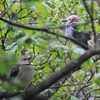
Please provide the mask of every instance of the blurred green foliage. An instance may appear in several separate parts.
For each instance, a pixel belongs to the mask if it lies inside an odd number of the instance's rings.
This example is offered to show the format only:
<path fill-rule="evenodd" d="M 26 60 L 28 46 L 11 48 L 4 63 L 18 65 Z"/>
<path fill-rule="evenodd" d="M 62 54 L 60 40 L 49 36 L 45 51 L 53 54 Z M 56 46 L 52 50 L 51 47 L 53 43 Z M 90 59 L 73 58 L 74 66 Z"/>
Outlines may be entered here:
<path fill-rule="evenodd" d="M 11 67 L 12 66 L 17 63 L 18 59 L 21 55 L 20 51 L 24 48 L 28 50 L 29 54 L 33 56 L 34 58 L 33 63 L 35 67 L 35 74 L 33 80 L 33 84 L 35 84 L 41 81 L 46 79 L 51 73 L 61 69 L 65 64 L 65 62 L 68 63 L 81 55 L 85 52 L 82 48 L 74 44 L 70 41 L 66 41 L 68 42 L 66 44 L 64 39 L 58 37 L 42 31 L 30 30 L 27 29 L 14 26 L 2 21 L 0 21 L 0 41 L 1 39 L 0 46 L 0 74 L 4 74 L 5 72 L 8 76 L 9 75 Z M 37 28 L 48 28 L 53 31 L 63 35 L 64 33 L 63 31 L 58 28 L 54 28 L 61 25 L 63 25 L 60 20 L 67 18 L 69 15 L 76 14 L 80 17 L 81 21 L 84 22 L 90 21 L 90 18 L 84 7 L 82 0 L 26 0 L 23 2 L 19 2 L 19 0 L 17 2 L 13 4 L 13 6 L 9 9 L 4 17 L 8 20 L 11 16 L 11 13 L 15 13 L 16 20 L 9 19 L 13 22 L 15 23 Z M 53 100 L 64 100 L 70 98 L 71 93 L 70 92 L 74 93 L 78 87 L 74 84 L 77 84 L 82 83 L 78 86 L 82 87 L 87 81 L 91 76 L 91 70 L 95 72 L 96 72 L 96 70 L 100 71 L 100 68 L 96 69 L 96 66 L 100 66 L 99 60 L 98 63 L 94 63 L 90 61 L 92 60 L 90 59 L 83 64 L 82 65 L 82 69 L 74 73 L 65 83 L 66 84 L 70 84 L 70 86 L 65 86 L 61 87 L 57 93 L 52 96 Z M 91 82 L 91 85 L 86 88 L 85 87 L 85 91 L 89 91 L 93 88 L 97 88 L 100 83 L 98 77 L 99 73 L 95 75 L 94 79 L 95 80 Z M 100 18 L 100 8 L 97 3 L 98 2 L 93 2 L 93 15 L 94 19 L 96 19 Z M 0 11 L 3 12 L 12 2 L 12 0 L 1 0 L 0 3 Z M 88 24 L 86 25 L 82 25 L 77 28 L 80 30 L 92 30 L 91 25 L 92 24 Z M 97 19 L 94 22 L 96 33 L 100 33 L 100 26 Z M 89 1 L 88 0 L 87 4 L 90 11 L 91 13 L 91 2 Z M 72 96 L 70 100 L 78 100 L 77 97 Z M 100 91 L 95 91 L 94 94 L 100 94 Z M 71 79 L 74 79 L 74 83 L 73 85 Z M 0 86 L 0 90 L 2 90 L 2 86 Z M 99 77 L 100 79 L 100 74 Z"/>

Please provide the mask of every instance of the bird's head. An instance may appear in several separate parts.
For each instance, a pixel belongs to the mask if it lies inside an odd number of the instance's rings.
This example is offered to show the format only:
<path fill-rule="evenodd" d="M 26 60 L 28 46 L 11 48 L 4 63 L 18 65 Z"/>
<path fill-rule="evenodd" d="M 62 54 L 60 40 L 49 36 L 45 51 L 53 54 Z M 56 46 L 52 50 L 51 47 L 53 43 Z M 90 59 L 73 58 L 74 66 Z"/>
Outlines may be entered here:
<path fill-rule="evenodd" d="M 27 55 L 22 55 L 18 62 L 20 64 L 30 64 L 32 60 L 32 57 L 31 57 Z"/>
<path fill-rule="evenodd" d="M 76 15 L 72 15 L 70 16 L 66 19 L 61 21 L 63 22 L 67 23 L 65 24 L 67 25 L 74 22 L 78 22 L 79 21 L 79 17 Z"/>

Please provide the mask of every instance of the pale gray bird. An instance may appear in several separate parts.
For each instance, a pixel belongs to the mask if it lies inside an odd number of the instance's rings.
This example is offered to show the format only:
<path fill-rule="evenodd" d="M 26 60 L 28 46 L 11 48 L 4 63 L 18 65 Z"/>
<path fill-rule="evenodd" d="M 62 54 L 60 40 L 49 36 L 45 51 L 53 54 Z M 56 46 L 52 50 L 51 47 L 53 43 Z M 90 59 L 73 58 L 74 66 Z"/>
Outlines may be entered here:
<path fill-rule="evenodd" d="M 77 24 L 79 24 L 79 20 L 80 18 L 76 15 L 72 15 L 70 16 L 66 19 L 61 21 L 64 22 L 65 22 L 65 36 L 69 36 L 67 37 L 72 38 L 78 41 L 83 44 L 87 47 L 90 46 L 88 47 L 92 47 L 94 44 L 94 36 L 92 31 L 83 31 L 79 32 L 76 28 L 77 28 Z M 96 37 L 96 42 L 99 41 L 100 41 L 100 34 L 97 34 Z"/>
<path fill-rule="evenodd" d="M 62 20 L 62 22 L 65 22 L 65 36 L 69 36 L 68 37 L 73 39 L 77 41 L 86 47 L 87 50 L 88 48 L 88 40 L 90 40 L 91 39 L 90 34 L 89 32 L 84 31 L 80 32 L 76 29 L 77 25 L 79 22 L 79 17 L 76 15 L 73 15 L 69 16 L 66 20 Z"/>
<path fill-rule="evenodd" d="M 34 68 L 32 62 L 31 64 L 32 57 L 29 56 L 25 54 L 23 55 L 22 55 L 18 62 L 18 65 L 14 67 L 13 68 L 10 74 L 10 77 L 8 79 L 8 83 L 11 85 L 16 86 L 17 90 L 23 90 L 27 89 L 30 84 L 32 81 L 32 80 L 34 73 Z"/>
<path fill-rule="evenodd" d="M 80 43 L 85 46 L 85 50 L 91 48 L 93 45 L 94 47 L 94 36 L 92 31 L 83 31 L 79 32 L 76 27 L 77 27 L 77 25 L 79 22 L 79 17 L 76 15 L 72 15 L 70 16 L 66 19 L 61 21 L 64 22 L 65 22 L 65 36 L 69 36 L 67 37 L 74 39 Z M 92 59 L 95 61 L 99 59 L 100 59 L 100 55 L 95 55 L 97 56 L 93 56 Z M 96 35 L 95 39 L 96 37 L 96 42 L 99 42 L 100 40 L 100 34 L 96 34 L 95 37 Z"/>

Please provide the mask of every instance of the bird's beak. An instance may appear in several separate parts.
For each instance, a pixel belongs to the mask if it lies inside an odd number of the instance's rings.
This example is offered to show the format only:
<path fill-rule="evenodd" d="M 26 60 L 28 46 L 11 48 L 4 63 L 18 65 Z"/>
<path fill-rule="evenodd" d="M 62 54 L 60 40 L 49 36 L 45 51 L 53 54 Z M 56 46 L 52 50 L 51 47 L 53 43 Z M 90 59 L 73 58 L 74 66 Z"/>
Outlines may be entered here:
<path fill-rule="evenodd" d="M 66 23 L 64 24 L 67 25 L 72 21 L 65 19 L 60 22 Z"/>
<path fill-rule="evenodd" d="M 68 20 L 67 19 L 63 19 L 63 20 L 60 21 L 62 22 L 67 22 Z"/>

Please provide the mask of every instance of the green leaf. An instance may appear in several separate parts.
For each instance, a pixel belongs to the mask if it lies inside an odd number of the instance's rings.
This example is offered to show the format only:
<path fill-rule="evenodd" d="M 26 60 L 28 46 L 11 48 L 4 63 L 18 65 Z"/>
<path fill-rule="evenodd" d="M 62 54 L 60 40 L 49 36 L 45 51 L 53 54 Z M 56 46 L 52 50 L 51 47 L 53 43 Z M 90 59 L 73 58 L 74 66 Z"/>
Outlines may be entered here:
<path fill-rule="evenodd" d="M 4 10 L 3 7 L 1 0 L 0 2 L 0 12 L 2 12 Z"/>
<path fill-rule="evenodd" d="M 100 85 L 100 72 L 98 73 L 96 73 L 93 78 L 92 81 L 98 85 L 99 87 Z"/>
<path fill-rule="evenodd" d="M 27 15 L 28 10 L 27 9 L 23 9 L 18 15 L 19 18 Z"/>
<path fill-rule="evenodd" d="M 69 52 L 68 51 L 68 50 L 67 46 L 64 46 L 62 45 L 58 47 L 59 50 L 65 53 Z"/>
<path fill-rule="evenodd" d="M 76 46 L 72 46 L 72 50 L 75 54 L 76 53 L 81 55 L 86 51 L 84 50 L 83 49 Z"/>
<path fill-rule="evenodd" d="M 0 74 L 4 74 L 4 73 L 7 74 L 9 73 L 9 68 L 13 65 L 15 64 L 16 60 L 16 56 L 13 52 L 13 54 L 7 53 L 6 54 L 0 55 L 0 60 L 1 58 L 0 63 Z M 5 73 L 5 72 L 6 72 L 7 73 Z"/>
<path fill-rule="evenodd" d="M 79 31 L 83 31 L 84 30 L 84 26 L 83 25 L 79 25 L 78 28 Z"/>
<path fill-rule="evenodd" d="M 36 38 L 32 36 L 31 39 L 36 45 L 40 45 L 40 44 Z"/>
<path fill-rule="evenodd" d="M 36 10 L 36 2 L 31 2 L 33 1 L 29 2 L 25 2 L 25 6 L 28 8 L 31 8 L 32 10 Z"/>
<path fill-rule="evenodd" d="M 37 39 L 40 45 L 41 46 L 45 48 L 48 48 L 48 42 L 47 42 L 40 38 Z"/>
<path fill-rule="evenodd" d="M 71 96 L 71 100 L 80 100 L 74 96 Z"/>
<path fill-rule="evenodd" d="M 42 19 L 38 19 L 38 23 L 42 26 L 40 27 L 44 26 L 43 20 Z"/>
<path fill-rule="evenodd" d="M 59 47 L 58 44 L 52 43 L 50 45 L 51 48 L 58 48 Z"/>
<path fill-rule="evenodd" d="M 20 48 L 29 37 L 30 36 L 26 35 L 21 38 L 17 40 L 17 43 Z"/>
<path fill-rule="evenodd" d="M 6 54 L 0 47 L 0 56 L 5 55 Z"/>
<path fill-rule="evenodd" d="M 16 39 L 18 39 L 24 36 L 23 31 L 19 29 L 19 31 L 17 27 L 17 29 L 14 33 L 13 37 Z"/>
<path fill-rule="evenodd" d="M 41 16 L 46 17 L 47 17 L 49 13 L 48 14 L 48 9 L 42 4 L 41 3 L 37 3 L 36 6 L 37 12 L 40 13 Z"/>
<path fill-rule="evenodd" d="M 47 8 L 51 10 L 52 8 L 44 2 L 41 3 Z"/>
<path fill-rule="evenodd" d="M 15 43 L 12 44 L 8 46 L 7 46 L 6 50 L 10 49 L 8 53 L 9 54 L 16 53 L 14 52 L 18 49 L 18 45 L 13 46 L 14 44 Z"/>

